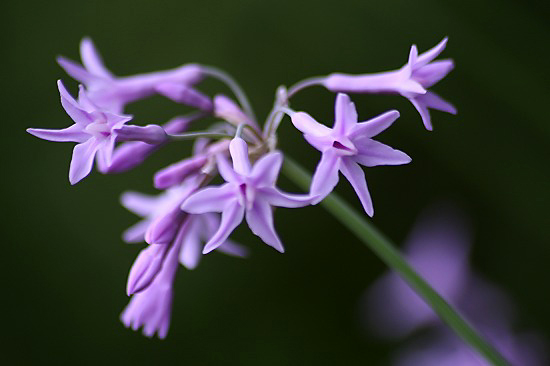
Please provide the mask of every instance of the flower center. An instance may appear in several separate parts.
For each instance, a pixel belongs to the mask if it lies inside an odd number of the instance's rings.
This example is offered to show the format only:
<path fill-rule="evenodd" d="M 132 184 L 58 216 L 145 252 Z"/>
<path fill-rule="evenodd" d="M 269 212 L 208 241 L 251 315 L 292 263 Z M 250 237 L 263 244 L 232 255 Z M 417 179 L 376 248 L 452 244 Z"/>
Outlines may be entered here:
<path fill-rule="evenodd" d="M 343 143 L 340 141 L 336 140 L 332 143 L 332 147 L 338 151 L 341 155 L 354 155 L 357 153 L 357 149 L 351 141 L 344 141 Z"/>
<path fill-rule="evenodd" d="M 254 187 L 245 183 L 241 183 L 238 187 L 239 191 L 239 200 L 240 204 L 244 206 L 247 210 L 251 209 L 254 202 L 255 194 L 255 192 Z"/>
<path fill-rule="evenodd" d="M 95 118 L 94 122 L 93 122 L 86 126 L 85 131 L 94 136 L 99 137 L 109 137 L 111 134 L 111 129 L 107 122 L 106 117 L 101 114 Z"/>

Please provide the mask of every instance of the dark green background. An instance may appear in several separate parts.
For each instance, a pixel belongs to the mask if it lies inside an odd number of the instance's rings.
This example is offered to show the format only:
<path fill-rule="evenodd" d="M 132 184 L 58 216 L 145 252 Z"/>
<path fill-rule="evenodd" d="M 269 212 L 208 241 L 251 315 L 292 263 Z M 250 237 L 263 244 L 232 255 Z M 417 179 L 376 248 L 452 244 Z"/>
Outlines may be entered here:
<path fill-rule="evenodd" d="M 243 261 L 211 253 L 193 273 L 182 268 L 177 277 L 172 326 L 167 340 L 148 339 L 123 327 L 117 317 L 129 299 L 125 295 L 126 276 L 139 247 L 122 243 L 120 233 L 137 219 L 118 205 L 119 194 L 126 189 L 152 192 L 151 173 L 181 157 L 188 144 L 169 147 L 136 170 L 123 175 L 105 176 L 95 173 L 73 188 L 67 177 L 72 144 L 47 143 L 24 133 L 26 127 L 62 128 L 71 123 L 60 105 L 55 81 L 61 77 L 73 92 L 77 87 L 54 62 L 59 53 L 78 60 L 78 43 L 85 34 L 93 38 L 114 74 L 125 75 L 174 67 L 189 61 L 223 67 L 242 83 L 260 116 L 268 112 L 276 86 L 335 71 L 359 73 L 387 70 L 403 65 L 412 42 L 425 51 L 446 35 L 451 39 L 443 57 L 454 57 L 457 67 L 435 90 L 458 107 L 457 117 L 433 111 L 434 133 L 423 129 L 420 118 L 408 101 L 396 96 L 354 96 L 363 120 L 393 107 L 401 110 L 402 118 L 379 139 L 410 154 L 414 160 L 409 166 L 369 168 L 366 172 L 376 211 L 373 222 L 397 243 L 401 242 L 422 208 L 442 198 L 455 200 L 471 214 L 476 233 L 472 262 L 478 272 L 507 291 L 515 300 L 520 313 L 517 329 L 534 329 L 550 337 L 549 290 L 549 155 L 550 122 L 548 116 L 549 12 L 542 7 L 543 1 L 435 1 L 261 1 L 12 1 L 2 2 L 2 167 L 3 214 L 1 357 L 2 364 L 159 364 L 163 362 L 186 365 L 304 365 L 308 364 L 385 365 L 394 346 L 371 338 L 360 326 L 358 303 L 363 291 L 386 269 L 380 261 L 319 207 L 276 211 L 276 225 L 288 251 L 282 256 L 263 244 L 243 226 L 236 231 L 236 238 L 252 248 L 252 258 Z M 188 110 L 157 97 L 129 107 L 137 123 L 159 123 Z M 332 121 L 333 95 L 319 88 L 301 94 L 292 106 L 309 111 L 321 121 Z M 280 147 L 311 169 L 318 156 L 286 122 L 280 132 Z M 360 207 L 347 182 L 336 189 Z M 203 91 L 218 92 L 218 83 L 206 82 Z"/>

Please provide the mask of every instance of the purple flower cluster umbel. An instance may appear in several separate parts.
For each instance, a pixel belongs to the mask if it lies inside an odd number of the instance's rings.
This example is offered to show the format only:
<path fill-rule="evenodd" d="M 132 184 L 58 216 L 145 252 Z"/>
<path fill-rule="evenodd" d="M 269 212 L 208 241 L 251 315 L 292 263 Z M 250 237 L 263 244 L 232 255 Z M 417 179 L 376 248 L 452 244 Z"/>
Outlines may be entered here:
<path fill-rule="evenodd" d="M 409 99 L 419 112 L 427 129 L 432 128 L 428 107 L 455 114 L 452 106 L 427 89 L 442 79 L 454 67 L 451 60 L 433 61 L 446 47 L 447 38 L 431 50 L 419 55 L 415 45 L 411 49 L 408 62 L 399 70 L 375 74 L 351 75 L 338 73 L 304 80 L 287 89 L 280 86 L 273 108 L 261 128 L 243 91 L 229 75 L 219 69 L 197 64 L 186 64 L 171 70 L 121 77 L 114 76 L 105 66 L 92 41 L 86 37 L 79 46 L 82 64 L 60 57 L 57 62 L 71 77 L 80 83 L 78 97 L 74 98 L 58 80 L 62 106 L 74 123 L 69 127 L 57 130 L 31 128 L 27 130 L 32 135 L 50 141 L 75 142 L 69 172 L 69 183 L 76 184 L 90 173 L 95 161 L 97 170 L 104 174 L 119 173 L 137 167 L 159 148 L 173 142 L 194 140 L 192 155 L 159 170 L 154 177 L 154 187 L 162 191 L 157 197 L 129 191 L 122 195 L 121 204 L 144 219 L 124 232 L 123 238 L 127 243 L 147 242 L 133 264 L 127 282 L 127 294 L 133 297 L 121 316 L 123 324 L 136 330 L 143 327 L 144 335 L 166 337 L 170 323 L 173 281 L 180 263 L 188 269 L 196 268 L 202 255 L 214 250 L 239 257 L 247 257 L 248 249 L 230 240 L 231 233 L 243 220 L 252 232 L 268 245 L 280 252 L 285 250 L 274 226 L 274 207 L 296 208 L 318 203 L 333 191 L 338 182 L 340 172 L 350 182 L 367 214 L 373 216 L 374 209 L 362 166 L 401 165 L 412 161 L 408 155 L 372 138 L 391 126 L 399 116 L 399 111 L 393 110 L 360 122 L 354 103 L 346 93 L 397 93 Z M 277 148 L 277 130 L 285 114 L 289 115 L 294 126 L 303 133 L 305 140 L 321 153 L 309 192 L 305 194 L 291 194 L 282 191 L 275 185 L 285 157 Z M 163 124 L 134 125 L 132 116 L 124 113 L 127 105 L 156 94 L 195 109 L 193 114 L 177 117 Z M 291 109 L 290 100 L 299 91 L 313 85 L 321 85 L 336 94 L 334 125 L 330 128 L 304 112 Z M 210 96 L 197 89 L 204 78 L 213 78 L 224 83 L 233 92 L 235 99 L 223 94 Z M 192 130 L 197 120 L 212 121 L 206 130 Z M 209 184 L 219 175 L 225 181 L 216 187 Z"/>

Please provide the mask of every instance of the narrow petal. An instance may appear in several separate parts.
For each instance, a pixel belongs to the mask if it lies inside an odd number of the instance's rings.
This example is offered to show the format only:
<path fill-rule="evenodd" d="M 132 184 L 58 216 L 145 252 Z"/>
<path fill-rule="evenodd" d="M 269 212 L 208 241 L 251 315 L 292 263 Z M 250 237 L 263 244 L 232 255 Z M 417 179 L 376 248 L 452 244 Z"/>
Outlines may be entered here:
<path fill-rule="evenodd" d="M 251 209 L 246 211 L 246 220 L 252 232 L 261 238 L 264 242 L 283 254 L 284 249 L 280 240 L 275 230 L 273 222 L 273 215 L 272 208 L 267 201 L 260 199 L 256 199 Z"/>
<path fill-rule="evenodd" d="M 377 135 L 391 126 L 394 121 L 399 118 L 400 114 L 397 110 L 391 110 L 380 115 L 365 122 L 360 123 L 356 124 L 349 135 L 350 140 L 351 139 L 363 137 L 372 137 Z"/>
<path fill-rule="evenodd" d="M 299 130 L 305 134 L 308 134 L 319 137 L 328 135 L 333 131 L 326 126 L 317 122 L 308 114 L 304 112 L 296 112 L 291 115 L 291 120 L 294 126 Z"/>
<path fill-rule="evenodd" d="M 183 211 L 194 214 L 199 214 L 211 212 L 221 212 L 225 210 L 229 203 L 236 199 L 236 193 L 234 185 L 230 183 L 227 183 L 223 185 L 215 187 L 207 187 L 196 192 L 184 201 L 181 207 Z"/>
<path fill-rule="evenodd" d="M 201 243 L 199 233 L 197 226 L 198 222 L 195 216 L 188 217 L 193 221 L 189 226 L 187 235 L 183 239 L 182 246 L 179 255 L 179 260 L 182 265 L 191 270 L 196 268 L 200 260 L 202 255 L 201 250 Z"/>
<path fill-rule="evenodd" d="M 58 64 L 72 77 L 76 80 L 83 83 L 87 85 L 97 80 L 97 77 L 93 75 L 80 65 L 71 60 L 65 58 L 60 56 L 57 59 Z"/>
<path fill-rule="evenodd" d="M 424 88 L 428 88 L 434 85 L 446 76 L 454 67 L 454 62 L 448 59 L 446 60 L 441 60 L 433 62 L 413 72 L 413 79 L 420 83 Z"/>
<path fill-rule="evenodd" d="M 80 44 L 80 53 L 82 62 L 85 68 L 92 74 L 106 78 L 112 78 L 113 76 L 107 69 L 104 65 L 100 55 L 91 39 L 87 37 L 83 38 Z"/>
<path fill-rule="evenodd" d="M 98 148 L 98 144 L 96 138 L 91 138 L 83 143 L 76 145 L 73 150 L 72 158 L 70 166 L 69 175 L 69 180 L 72 185 L 77 183 L 89 174 L 92 168 L 94 158 Z"/>
<path fill-rule="evenodd" d="M 294 208 L 303 207 L 311 204 L 318 197 L 314 196 L 295 194 L 291 194 L 281 191 L 275 187 L 264 187 L 258 189 L 258 196 L 259 196 L 273 206 L 283 207 L 290 208 Z"/>
<path fill-rule="evenodd" d="M 457 112 L 456 108 L 451 104 L 443 99 L 434 92 L 428 92 L 426 95 L 416 98 L 421 100 L 423 104 L 427 105 L 430 108 L 438 110 L 452 114 L 456 114 Z"/>
<path fill-rule="evenodd" d="M 348 95 L 341 93 L 337 95 L 335 106 L 335 121 L 333 129 L 338 135 L 344 136 L 357 124 L 358 118 L 356 109 L 354 103 L 350 99 Z"/>
<path fill-rule="evenodd" d="M 153 281 L 160 271 L 165 258 L 170 246 L 167 245 L 151 244 L 141 251 L 130 270 L 127 283 L 127 294 L 130 295 L 145 290 Z"/>
<path fill-rule="evenodd" d="M 212 100 L 208 96 L 189 86 L 181 83 L 167 82 L 159 84 L 155 87 L 156 91 L 168 98 L 176 102 L 195 107 L 205 111 L 211 111 L 213 108 Z"/>
<path fill-rule="evenodd" d="M 368 215 L 372 217 L 374 213 L 372 201 L 366 182 L 364 173 L 360 166 L 356 163 L 349 157 L 344 157 L 346 158 L 342 158 L 341 169 L 342 173 L 350 183 L 354 189 L 359 198 L 362 205 L 365 211 Z"/>
<path fill-rule="evenodd" d="M 57 83 L 61 98 L 61 103 L 66 112 L 71 118 L 75 123 L 79 124 L 86 125 L 92 122 L 92 118 L 77 102 L 70 94 L 59 79 Z"/>
<path fill-rule="evenodd" d="M 424 125 L 427 130 L 432 131 L 433 127 L 431 122 L 431 118 L 427 105 L 423 102 L 422 98 L 418 98 L 422 96 L 412 96 L 408 98 L 420 115 L 422 119 L 422 121 Z"/>
<path fill-rule="evenodd" d="M 230 182 L 239 182 L 240 180 L 238 175 L 231 166 L 227 160 L 227 158 L 221 153 L 216 155 L 216 159 L 218 171 L 225 181 Z"/>
<path fill-rule="evenodd" d="M 276 151 L 263 156 L 254 164 L 250 177 L 255 186 L 273 186 L 275 183 L 279 174 L 282 164 L 283 160 L 283 156 L 280 152 Z"/>
<path fill-rule="evenodd" d="M 31 128 L 27 129 L 27 132 L 39 138 L 50 141 L 61 142 L 76 142 L 80 143 L 84 142 L 92 137 L 84 132 L 81 125 L 75 124 L 67 128 L 59 130 L 47 129 L 39 129 Z"/>
<path fill-rule="evenodd" d="M 248 249 L 242 245 L 228 239 L 222 245 L 217 248 L 217 250 L 225 254 L 237 257 L 239 257 L 243 258 L 248 257 L 249 253 Z"/>
<path fill-rule="evenodd" d="M 368 167 L 383 165 L 398 165 L 410 163 L 411 159 L 408 155 L 401 151 L 394 149 L 391 147 L 375 140 L 365 138 L 363 139 L 359 139 L 355 142 L 359 152 L 359 154 L 351 158 L 359 163 Z"/>
<path fill-rule="evenodd" d="M 215 249 L 225 242 L 234 229 L 242 222 L 244 215 L 244 207 L 240 205 L 237 201 L 235 201 L 226 207 L 222 213 L 221 223 L 218 229 L 212 238 L 208 241 L 203 250 L 203 254 L 206 254 Z"/>
<path fill-rule="evenodd" d="M 198 155 L 181 161 L 171 165 L 157 172 L 154 177 L 154 186 L 158 189 L 166 189 L 182 182 L 192 174 L 197 172 L 207 161 L 207 156 L 203 155 Z"/>
<path fill-rule="evenodd" d="M 127 191 L 121 195 L 120 200 L 121 205 L 130 211 L 140 216 L 144 217 L 150 215 L 158 207 L 159 201 L 158 197 L 131 191 Z"/>
<path fill-rule="evenodd" d="M 158 244 L 169 245 L 174 239 L 185 217 L 184 212 L 180 210 L 180 208 L 176 206 L 176 207 L 155 218 L 149 226 L 145 234 L 145 241 L 150 244 Z"/>
<path fill-rule="evenodd" d="M 338 175 L 340 164 L 340 158 L 331 148 L 322 154 L 322 158 L 318 164 L 313 177 L 310 193 L 312 195 L 318 196 L 312 203 L 316 204 L 326 197 L 334 188 L 338 182 Z"/>
<path fill-rule="evenodd" d="M 412 79 L 407 79 L 407 80 L 400 83 L 398 87 L 398 89 L 399 93 L 404 94 L 410 93 L 415 94 L 419 94 L 421 95 L 426 93 L 427 92 L 425 88 L 418 82 Z"/>
<path fill-rule="evenodd" d="M 445 49 L 448 39 L 446 36 L 442 41 L 439 42 L 436 46 L 429 50 L 419 55 L 416 61 L 415 68 L 419 68 L 427 64 L 433 60 Z"/>
<path fill-rule="evenodd" d="M 238 125 L 242 123 L 247 123 L 252 124 L 249 118 L 233 100 L 228 97 L 224 95 L 220 94 L 215 96 L 213 101 L 214 115 L 227 121 L 235 125 Z"/>
<path fill-rule="evenodd" d="M 151 222 L 149 219 L 140 221 L 123 232 L 122 236 L 123 240 L 127 243 L 136 243 L 143 242 L 145 234 Z"/>
<path fill-rule="evenodd" d="M 237 173 L 244 176 L 249 176 L 251 169 L 251 165 L 249 160 L 248 151 L 248 145 L 243 139 L 239 137 L 235 137 L 231 142 L 229 148 L 233 163 L 233 170 Z"/>

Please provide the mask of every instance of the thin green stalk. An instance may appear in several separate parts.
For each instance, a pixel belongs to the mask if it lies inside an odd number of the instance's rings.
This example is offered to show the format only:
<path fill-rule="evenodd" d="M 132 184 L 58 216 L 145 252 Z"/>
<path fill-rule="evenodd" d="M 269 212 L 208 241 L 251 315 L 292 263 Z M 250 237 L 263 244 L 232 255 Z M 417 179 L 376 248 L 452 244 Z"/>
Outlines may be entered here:
<path fill-rule="evenodd" d="M 494 365 L 501 366 L 509 365 L 505 358 L 472 328 L 457 312 L 454 308 L 450 305 L 421 277 L 416 272 L 407 262 L 393 244 L 377 229 L 364 218 L 364 214 L 360 214 L 336 194 L 332 193 L 322 201 L 321 205 L 350 230 L 385 263 L 399 274 L 426 302 L 441 319 L 455 331 L 462 339 Z M 283 168 L 284 174 L 302 189 L 309 190 L 311 180 L 311 176 L 304 168 L 286 156 Z"/>

